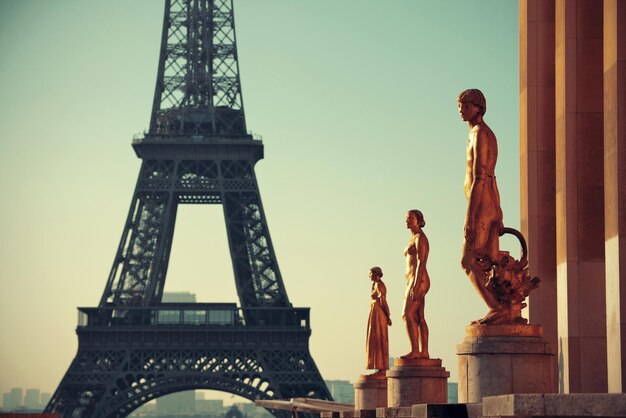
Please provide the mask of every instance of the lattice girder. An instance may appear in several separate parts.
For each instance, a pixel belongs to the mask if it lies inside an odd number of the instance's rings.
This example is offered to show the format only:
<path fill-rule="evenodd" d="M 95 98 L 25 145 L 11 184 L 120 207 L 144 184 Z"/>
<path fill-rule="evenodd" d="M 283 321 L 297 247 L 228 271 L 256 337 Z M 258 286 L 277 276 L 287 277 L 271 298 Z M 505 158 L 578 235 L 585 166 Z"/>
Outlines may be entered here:
<path fill-rule="evenodd" d="M 198 204 L 223 203 L 224 212 L 237 290 L 242 307 L 273 306 L 289 306 L 289 302 L 272 246 L 254 172 L 254 160 L 206 160 L 174 159 L 170 160 L 144 160 L 123 234 L 100 306 L 150 306 L 160 301 L 166 276 L 178 205 L 191 203 Z"/>
<path fill-rule="evenodd" d="M 237 54 L 232 1 L 186 0 L 166 0 L 166 8 L 158 75 L 149 134 L 158 135 L 244 135 L 246 130 Z"/>
<path fill-rule="evenodd" d="M 182 390 L 207 389 L 229 392 L 251 400 L 296 397 L 330 398 L 308 349 L 310 330 L 296 326 L 282 329 L 258 329 L 249 336 L 246 329 L 231 329 L 234 338 L 213 340 L 218 346 L 207 350 L 205 340 L 188 341 L 183 334 L 208 332 L 205 337 L 212 338 L 214 328 L 184 329 L 168 328 L 164 329 L 146 328 L 142 331 L 126 328 L 79 327 L 79 351 L 45 411 L 59 413 L 66 417 L 121 418 L 145 403 L 160 396 Z M 149 346 L 137 347 L 136 340 L 150 341 Z M 145 334 L 132 339 L 126 334 Z"/>
<path fill-rule="evenodd" d="M 134 197 L 127 222 L 113 267 L 108 281 L 106 297 L 117 306 L 139 306 L 147 302 L 149 289 L 153 287 L 159 276 L 159 261 L 163 262 L 163 255 L 166 251 L 166 242 L 171 243 L 171 234 L 173 230 L 173 225 L 169 223 L 175 221 L 175 205 L 172 194 L 159 192 L 150 193 L 138 192 Z"/>
<path fill-rule="evenodd" d="M 288 302 L 280 289 L 284 287 L 282 283 L 275 258 L 272 253 L 269 238 L 261 210 L 259 197 L 257 193 L 233 192 L 225 193 L 224 208 L 227 221 L 227 227 L 237 287 L 242 306 L 285 306 Z"/>

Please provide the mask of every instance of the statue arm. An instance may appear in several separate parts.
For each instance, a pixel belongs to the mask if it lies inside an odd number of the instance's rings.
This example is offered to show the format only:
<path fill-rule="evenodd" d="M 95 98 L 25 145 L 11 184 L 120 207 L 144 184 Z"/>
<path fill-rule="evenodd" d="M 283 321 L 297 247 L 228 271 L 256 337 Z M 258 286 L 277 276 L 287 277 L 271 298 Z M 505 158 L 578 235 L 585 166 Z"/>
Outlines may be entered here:
<path fill-rule="evenodd" d="M 380 286 L 380 304 L 384 314 L 386 315 L 388 325 L 392 324 L 390 316 L 390 310 L 386 300 L 386 288 L 385 286 L 381 281 Z"/>
<path fill-rule="evenodd" d="M 376 300 L 381 298 L 381 291 L 378 283 L 375 283 L 373 287 L 372 288 L 371 295 L 371 299 Z"/>
<path fill-rule="evenodd" d="M 429 244 L 427 239 L 423 234 L 416 245 L 417 264 L 413 287 L 412 287 L 411 291 L 412 297 L 414 299 L 424 297 L 418 293 L 422 286 L 426 272 L 426 265 L 428 257 L 429 251 Z"/>

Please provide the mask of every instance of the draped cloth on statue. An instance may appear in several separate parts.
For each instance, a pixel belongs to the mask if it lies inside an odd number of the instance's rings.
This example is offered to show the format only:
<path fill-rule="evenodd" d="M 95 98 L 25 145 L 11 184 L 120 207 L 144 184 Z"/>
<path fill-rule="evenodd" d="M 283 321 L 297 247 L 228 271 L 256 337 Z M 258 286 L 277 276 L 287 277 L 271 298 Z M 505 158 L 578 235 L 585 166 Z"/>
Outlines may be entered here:
<path fill-rule="evenodd" d="M 388 320 L 389 310 L 386 299 L 386 286 L 380 281 L 373 283 L 371 295 L 372 299 L 368 321 L 367 332 L 366 352 L 367 364 L 366 368 L 371 369 L 388 370 Z"/>

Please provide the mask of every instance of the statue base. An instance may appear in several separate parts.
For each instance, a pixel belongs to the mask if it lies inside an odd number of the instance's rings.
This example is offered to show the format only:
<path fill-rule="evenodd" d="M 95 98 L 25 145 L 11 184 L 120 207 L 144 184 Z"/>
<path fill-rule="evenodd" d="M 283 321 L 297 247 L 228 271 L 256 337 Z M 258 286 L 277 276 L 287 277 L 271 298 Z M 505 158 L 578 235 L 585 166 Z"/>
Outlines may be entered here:
<path fill-rule="evenodd" d="M 360 375 L 354 384 L 355 396 L 355 410 L 374 410 L 377 408 L 383 408 L 387 406 L 387 380 L 385 374 L 372 374 L 370 375 Z"/>
<path fill-rule="evenodd" d="M 387 371 L 387 403 L 388 407 L 409 407 L 416 404 L 435 403 L 447 403 L 447 384 L 449 373 L 443 368 L 441 359 L 408 359 L 398 358 L 394 360 L 394 367 Z"/>
<path fill-rule="evenodd" d="M 456 346 L 459 364 L 458 391 L 458 403 L 477 403 L 482 402 L 483 397 L 510 394 L 552 393 L 556 392 L 557 376 L 553 374 L 552 362 L 556 360 L 553 346 L 543 336 L 543 328 L 536 325 L 513 324 L 509 325 L 471 325 L 466 328 L 466 336 L 462 343 Z"/>

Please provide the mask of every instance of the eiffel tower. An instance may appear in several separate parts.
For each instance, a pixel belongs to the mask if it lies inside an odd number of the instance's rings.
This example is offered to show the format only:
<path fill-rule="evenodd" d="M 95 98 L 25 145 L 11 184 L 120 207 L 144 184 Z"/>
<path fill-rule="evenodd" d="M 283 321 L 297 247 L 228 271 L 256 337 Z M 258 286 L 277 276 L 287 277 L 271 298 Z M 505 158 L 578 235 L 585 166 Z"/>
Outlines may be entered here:
<path fill-rule="evenodd" d="M 109 277 L 98 307 L 79 309 L 78 352 L 45 410 L 70 418 L 104 418 L 123 417 L 143 404 L 163 395 L 184 390 L 207 389 L 229 392 L 251 400 L 305 397 L 332 399 L 309 351 L 309 308 L 293 308 L 288 298 L 274 252 L 258 189 L 253 165 L 263 157 L 263 143 L 247 133 L 239 74 L 232 0 L 166 0 L 158 73 L 149 129 L 143 137 L 134 139 L 132 145 L 142 163 L 128 215 Z M 178 204 L 222 204 L 237 291 L 240 304 L 194 303 L 163 303 L 162 299 Z"/>

